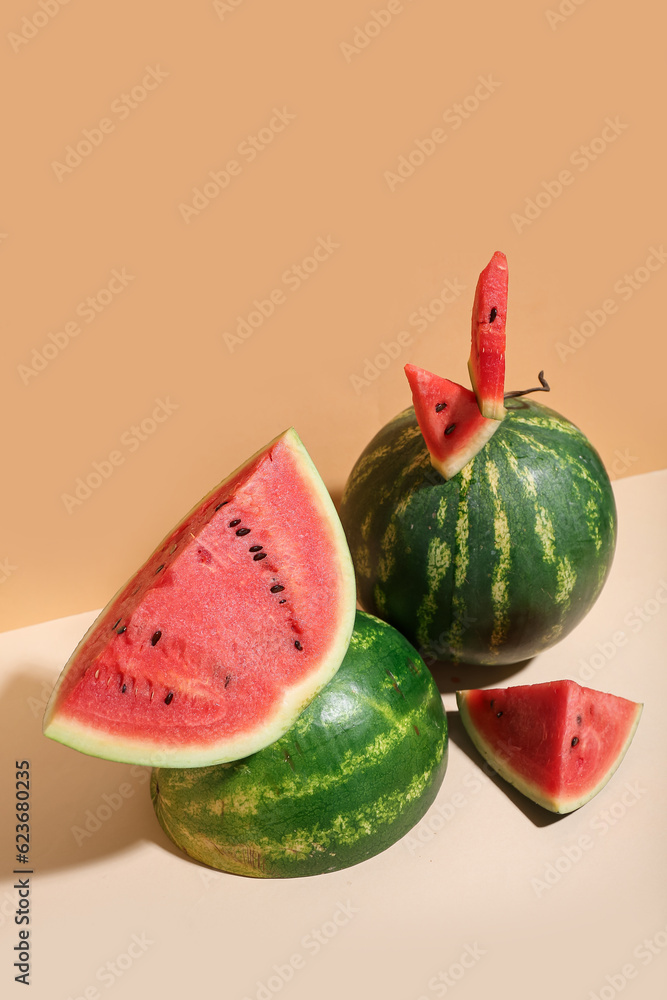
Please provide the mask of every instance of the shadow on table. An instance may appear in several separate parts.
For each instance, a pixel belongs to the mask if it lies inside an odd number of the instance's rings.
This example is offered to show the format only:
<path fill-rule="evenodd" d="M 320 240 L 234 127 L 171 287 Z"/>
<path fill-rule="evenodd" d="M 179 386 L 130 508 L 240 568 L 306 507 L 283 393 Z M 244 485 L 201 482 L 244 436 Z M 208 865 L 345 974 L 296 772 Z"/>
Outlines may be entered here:
<path fill-rule="evenodd" d="M 428 663 L 429 670 L 432 674 L 441 694 L 453 693 L 458 690 L 482 688 L 490 688 L 502 686 L 503 682 L 514 675 L 520 673 L 532 660 L 527 659 L 520 662 L 497 667 L 460 664 L 443 661 Z"/>
<path fill-rule="evenodd" d="M 18 861 L 18 850 L 11 853 L 5 848 L 0 854 L 0 877 L 14 878 L 14 870 L 34 869 L 37 874 L 88 864 L 108 855 L 128 851 L 141 841 L 151 841 L 181 858 L 185 857 L 164 834 L 154 814 L 149 791 L 150 768 L 112 762 L 86 755 L 45 738 L 42 732 L 42 719 L 54 678 L 40 669 L 22 663 L 19 673 L 4 687 L 2 696 L 3 720 L 0 729 L 0 746 L 7 791 L 0 801 L 0 828 L 14 832 L 17 823 L 13 771 L 15 762 L 28 760 L 30 764 L 29 814 L 30 820 L 29 864 Z"/>
<path fill-rule="evenodd" d="M 500 777 L 482 757 L 473 744 L 464 727 L 458 711 L 449 711 L 447 715 L 449 737 L 470 759 L 477 766 L 485 773 L 524 814 L 536 827 L 546 827 L 565 818 L 569 814 L 556 814 L 533 802 Z"/>

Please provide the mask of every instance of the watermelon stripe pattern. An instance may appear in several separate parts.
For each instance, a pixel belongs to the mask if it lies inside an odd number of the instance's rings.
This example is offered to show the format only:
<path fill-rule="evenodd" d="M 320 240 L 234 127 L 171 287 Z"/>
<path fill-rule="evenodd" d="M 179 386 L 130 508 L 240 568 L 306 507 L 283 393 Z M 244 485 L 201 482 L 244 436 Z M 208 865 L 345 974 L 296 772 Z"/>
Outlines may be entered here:
<path fill-rule="evenodd" d="M 237 762 L 204 768 L 186 769 L 156 768 L 152 776 L 152 797 L 157 816 L 167 835 L 188 854 L 209 866 L 242 875 L 258 877 L 297 877 L 334 871 L 370 858 L 398 840 L 422 817 L 437 794 L 447 765 L 447 725 L 441 697 L 422 659 L 401 635 L 379 620 L 358 611 L 350 645 L 340 670 L 283 737 L 262 751 Z"/>
<path fill-rule="evenodd" d="M 616 510 L 611 486 L 600 457 L 579 429 L 554 411 L 526 397 L 507 399 L 507 415 L 492 438 L 458 474 L 446 482 L 431 466 L 429 453 L 420 434 L 413 408 L 405 410 L 374 437 L 353 468 L 342 499 L 341 516 L 357 572 L 358 597 L 362 607 L 400 629 L 426 659 L 492 665 L 518 662 L 548 647 L 571 630 L 586 614 L 601 591 L 611 565 L 616 539 Z"/>

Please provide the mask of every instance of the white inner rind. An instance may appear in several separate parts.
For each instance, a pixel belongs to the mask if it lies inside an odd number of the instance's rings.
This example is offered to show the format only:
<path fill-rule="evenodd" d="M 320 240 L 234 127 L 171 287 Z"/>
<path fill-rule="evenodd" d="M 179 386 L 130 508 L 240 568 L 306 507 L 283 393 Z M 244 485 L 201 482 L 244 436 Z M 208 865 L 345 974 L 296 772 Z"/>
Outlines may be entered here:
<path fill-rule="evenodd" d="M 481 424 L 473 436 L 467 438 L 465 444 L 461 450 L 452 453 L 445 459 L 441 461 L 431 455 L 431 462 L 433 466 L 446 480 L 450 479 L 475 458 L 500 426 L 501 420 L 488 420 L 488 422 Z"/>
<path fill-rule="evenodd" d="M 333 502 L 314 464 L 295 430 L 290 428 L 255 454 L 194 506 L 178 525 L 183 523 L 226 483 L 232 480 L 247 467 L 282 440 L 295 457 L 302 478 L 319 508 L 323 522 L 328 525 L 333 551 L 330 574 L 337 572 L 339 601 L 338 630 L 336 638 L 316 670 L 311 670 L 303 680 L 287 688 L 271 716 L 260 728 L 230 738 L 226 736 L 216 743 L 183 745 L 169 748 L 156 745 L 155 738 L 143 740 L 124 736 L 118 737 L 69 718 L 58 718 L 58 693 L 69 668 L 76 660 L 78 651 L 97 627 L 98 620 L 126 587 L 126 582 L 87 631 L 60 675 L 46 709 L 43 731 L 46 736 L 86 754 L 120 762 L 151 766 L 174 767 L 199 767 L 236 760 L 261 750 L 281 737 L 322 688 L 332 679 L 340 666 L 347 650 L 354 626 L 356 607 L 356 592 L 354 570 L 345 535 Z"/>

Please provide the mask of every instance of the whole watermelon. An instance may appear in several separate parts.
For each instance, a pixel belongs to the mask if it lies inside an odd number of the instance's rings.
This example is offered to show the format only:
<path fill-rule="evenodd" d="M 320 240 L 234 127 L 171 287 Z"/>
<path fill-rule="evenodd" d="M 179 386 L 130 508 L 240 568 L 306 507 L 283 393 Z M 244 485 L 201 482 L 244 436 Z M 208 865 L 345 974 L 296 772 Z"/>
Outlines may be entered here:
<path fill-rule="evenodd" d="M 446 481 L 434 470 L 412 407 L 399 414 L 376 435 L 357 461 L 347 483 L 340 511 L 356 570 L 359 601 L 364 608 L 397 627 L 428 661 L 441 660 L 483 665 L 511 664 L 530 657 L 564 637 L 587 614 L 601 591 L 612 562 L 616 536 L 616 509 L 611 486 L 601 459 L 582 432 L 558 413 L 530 399 L 507 399 L 508 412 L 494 436 L 458 474 Z"/>
<path fill-rule="evenodd" d="M 332 872 L 368 859 L 392 845 L 420 820 L 436 796 L 446 771 L 448 742 L 446 717 L 438 690 L 423 661 L 402 635 L 385 623 L 359 611 L 347 653 L 337 673 L 282 738 L 262 750 L 236 762 L 200 768 L 154 768 L 150 789 L 158 820 L 173 842 L 196 860 L 225 872 L 256 877 L 297 877 Z"/>

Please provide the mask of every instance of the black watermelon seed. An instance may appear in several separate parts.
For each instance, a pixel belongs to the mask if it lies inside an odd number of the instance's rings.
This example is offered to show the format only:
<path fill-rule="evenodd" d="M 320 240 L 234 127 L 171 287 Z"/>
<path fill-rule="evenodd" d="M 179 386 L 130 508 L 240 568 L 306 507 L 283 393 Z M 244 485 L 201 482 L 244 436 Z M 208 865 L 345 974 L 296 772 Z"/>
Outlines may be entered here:
<path fill-rule="evenodd" d="M 454 430 L 456 427 L 456 423 L 451 423 L 453 424 L 448 425 L 444 432 L 446 436 L 450 435 Z"/>
<path fill-rule="evenodd" d="M 169 692 L 165 699 L 164 700 L 166 705 L 172 704 L 171 703 L 174 697 L 173 692 Z"/>
<path fill-rule="evenodd" d="M 442 402 L 435 405 L 435 412 L 438 413 L 442 411 L 442 410 L 446 408 L 447 404 L 446 402 Z"/>
<path fill-rule="evenodd" d="M 164 564 L 162 564 L 156 569 L 155 574 L 159 573 L 160 571 L 164 569 Z"/>
<path fill-rule="evenodd" d="M 296 640 L 294 643 L 295 648 L 300 651 L 304 650 L 301 644 L 300 641 Z"/>
<path fill-rule="evenodd" d="M 120 618 L 119 618 L 112 628 L 115 629 L 116 629 L 122 619 Z"/>
<path fill-rule="evenodd" d="M 225 689 L 227 687 L 231 680 L 231 675 L 227 674 L 229 675 L 226 675 L 224 685 Z"/>
<path fill-rule="evenodd" d="M 490 703 L 490 708 L 493 708 L 495 701 L 495 699 L 491 699 L 489 705 Z"/>
<path fill-rule="evenodd" d="M 579 741 L 578 736 L 577 738 L 576 736 L 572 738 L 571 745 L 573 747 L 577 745 Z"/>
<path fill-rule="evenodd" d="M 222 502 L 215 507 L 216 512 L 231 501 L 227 500 Z"/>
<path fill-rule="evenodd" d="M 161 630 L 157 630 L 153 635 L 151 639 L 151 645 L 154 647 L 161 637 L 162 633 Z"/>
<path fill-rule="evenodd" d="M 280 585 L 275 585 L 270 588 L 270 592 L 273 593 L 277 593 L 282 591 L 286 588 Z"/>
<path fill-rule="evenodd" d="M 236 535 L 239 536 L 244 536 L 251 532 L 249 531 L 252 529 L 246 528 L 241 528 L 236 531 Z"/>
<path fill-rule="evenodd" d="M 582 723 L 582 719 L 581 715 L 577 715 L 576 720 L 578 724 L 580 724 Z"/>
<path fill-rule="evenodd" d="M 259 545 L 254 545 L 250 547 L 249 551 L 252 552 L 257 552 L 262 550 L 263 546 Z"/>
<path fill-rule="evenodd" d="M 239 524 L 240 524 L 242 519 L 238 518 L 229 522 L 229 527 L 235 527 Z"/>
<path fill-rule="evenodd" d="M 503 712 L 502 711 L 498 711 L 496 714 L 499 719 L 503 714 Z"/>
<path fill-rule="evenodd" d="M 121 689 L 121 693 L 126 693 L 127 688 L 126 684 L 123 684 Z"/>
<path fill-rule="evenodd" d="M 117 630 L 117 634 L 119 634 L 119 635 L 125 632 L 127 627 L 127 626 L 123 625 L 120 629 Z"/>
<path fill-rule="evenodd" d="M 260 560 L 266 557 L 267 554 L 264 552 L 259 552 L 253 556 L 253 560 L 256 561 Z"/>
<path fill-rule="evenodd" d="M 282 599 L 277 603 L 281 604 L 286 603 L 286 599 Z"/>
<path fill-rule="evenodd" d="M 490 314 L 489 323 L 493 323 L 497 315 L 497 310 L 494 306 L 491 310 Z"/>

